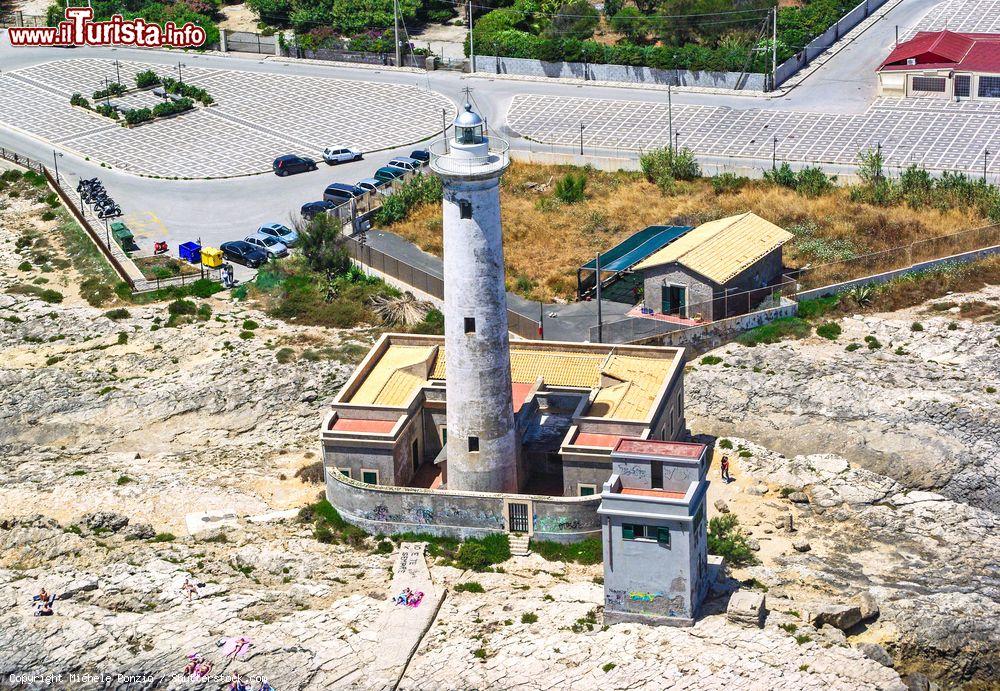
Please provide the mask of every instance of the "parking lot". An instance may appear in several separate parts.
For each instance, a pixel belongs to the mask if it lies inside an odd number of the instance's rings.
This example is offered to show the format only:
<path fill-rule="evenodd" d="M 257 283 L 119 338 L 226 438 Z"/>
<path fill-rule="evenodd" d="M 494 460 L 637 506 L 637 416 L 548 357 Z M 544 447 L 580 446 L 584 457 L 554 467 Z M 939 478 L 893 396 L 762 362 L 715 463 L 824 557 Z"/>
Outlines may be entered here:
<path fill-rule="evenodd" d="M 957 32 L 1000 33 L 1000 0 L 949 0 L 935 6 L 914 27 L 900 27 L 900 39 L 908 39 L 918 31 L 929 31 L 945 29 Z"/>
<path fill-rule="evenodd" d="M 183 81 L 206 88 L 217 104 L 126 130 L 100 115 L 71 107 L 68 100 L 74 92 L 89 98 L 93 92 L 118 79 L 132 87 L 135 73 L 153 68 L 161 76 L 179 77 L 177 66 L 86 58 L 61 60 L 0 73 L 0 122 L 76 152 L 138 174 L 163 177 L 214 178 L 266 172 L 276 156 L 291 152 L 318 158 L 326 146 L 348 146 L 366 151 L 400 146 L 427 138 L 440 131 L 443 111 L 451 120 L 455 107 L 445 96 L 413 86 L 306 76 L 295 76 L 181 66 Z"/>
<path fill-rule="evenodd" d="M 958 170 L 981 175 L 985 150 L 991 151 L 986 163 L 990 174 L 1000 173 L 1000 103 L 966 102 L 961 103 L 888 99 L 878 99 L 862 114 L 832 114 L 687 105 L 673 106 L 673 126 L 676 141 L 702 156 L 770 159 L 777 138 L 777 158 L 784 161 L 841 164 L 855 164 L 859 152 L 881 145 L 889 166 L 917 165 L 933 170 Z M 578 147 L 582 136 L 584 150 L 596 153 L 619 150 L 645 150 L 669 145 L 669 112 L 666 104 L 615 100 L 521 95 L 514 97 L 508 113 L 508 125 L 519 134 L 537 142 Z"/>

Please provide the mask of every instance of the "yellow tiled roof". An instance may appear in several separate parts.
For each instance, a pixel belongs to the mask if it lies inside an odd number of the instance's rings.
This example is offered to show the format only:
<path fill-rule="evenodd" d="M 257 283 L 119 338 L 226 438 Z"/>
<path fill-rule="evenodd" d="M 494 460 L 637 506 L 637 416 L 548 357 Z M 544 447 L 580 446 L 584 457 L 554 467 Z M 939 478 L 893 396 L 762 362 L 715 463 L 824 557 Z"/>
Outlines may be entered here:
<path fill-rule="evenodd" d="M 349 403 L 360 404 L 395 406 L 404 406 L 411 398 L 415 390 L 427 381 L 427 363 L 437 349 L 437 346 L 410 346 L 391 344 L 374 365 L 350 399 Z"/>
<path fill-rule="evenodd" d="M 753 213 L 748 212 L 702 224 L 633 267 L 638 270 L 676 262 L 720 284 L 726 283 L 764 256 L 792 238 L 792 234 Z"/>
<path fill-rule="evenodd" d="M 669 374 L 673 358 L 646 357 L 634 355 L 619 355 L 603 353 L 587 353 L 518 347 L 516 343 L 511 343 L 512 383 L 532 384 L 541 376 L 546 385 L 599 390 L 587 415 L 612 419 L 641 420 L 646 418 L 660 388 Z M 438 354 L 429 378 L 445 380 L 445 353 L 443 349 Z M 610 385 L 602 386 L 602 375 L 607 375 L 618 381 Z"/>

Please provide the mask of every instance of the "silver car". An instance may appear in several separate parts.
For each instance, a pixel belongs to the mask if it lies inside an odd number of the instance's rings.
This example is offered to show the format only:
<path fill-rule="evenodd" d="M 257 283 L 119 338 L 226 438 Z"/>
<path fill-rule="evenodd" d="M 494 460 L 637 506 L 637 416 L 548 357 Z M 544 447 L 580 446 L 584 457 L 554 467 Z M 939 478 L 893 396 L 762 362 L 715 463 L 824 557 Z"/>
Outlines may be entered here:
<path fill-rule="evenodd" d="M 362 160 L 363 156 L 361 152 L 350 148 L 326 148 L 323 153 L 323 157 L 327 164 L 332 165 L 353 161 Z"/>
<path fill-rule="evenodd" d="M 288 256 L 289 252 L 287 246 L 282 242 L 271 236 L 258 233 L 259 234 L 249 235 L 243 239 L 244 241 L 265 252 L 271 259 L 284 257 Z"/>
<path fill-rule="evenodd" d="M 294 246 L 298 240 L 298 235 L 296 231 L 287 227 L 279 223 L 274 222 L 262 224 L 258 229 L 256 235 L 264 235 L 272 237 L 289 247 Z"/>

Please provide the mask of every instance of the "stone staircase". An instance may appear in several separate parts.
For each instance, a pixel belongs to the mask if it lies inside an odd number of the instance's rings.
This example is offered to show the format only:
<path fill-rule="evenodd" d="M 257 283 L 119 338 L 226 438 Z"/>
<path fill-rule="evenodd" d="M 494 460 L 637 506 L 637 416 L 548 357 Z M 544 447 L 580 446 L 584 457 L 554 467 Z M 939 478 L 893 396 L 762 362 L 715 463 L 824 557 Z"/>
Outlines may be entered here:
<path fill-rule="evenodd" d="M 521 533 L 510 533 L 509 535 L 510 551 L 513 556 L 526 556 L 530 554 L 529 543 L 529 538 L 527 534 Z"/>

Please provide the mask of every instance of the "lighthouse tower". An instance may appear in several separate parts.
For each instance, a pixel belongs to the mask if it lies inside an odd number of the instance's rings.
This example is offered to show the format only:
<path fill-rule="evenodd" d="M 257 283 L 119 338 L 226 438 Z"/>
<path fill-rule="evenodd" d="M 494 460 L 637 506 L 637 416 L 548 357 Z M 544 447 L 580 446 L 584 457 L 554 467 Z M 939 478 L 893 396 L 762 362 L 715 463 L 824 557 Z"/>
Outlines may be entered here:
<path fill-rule="evenodd" d="M 511 371 L 499 198 L 499 179 L 510 163 L 506 141 L 484 137 L 482 119 L 467 102 L 454 121 L 454 136 L 431 146 L 431 167 L 443 180 L 444 310 L 447 407 L 447 486 L 448 490 L 518 492 L 518 448 L 512 402 Z"/>

